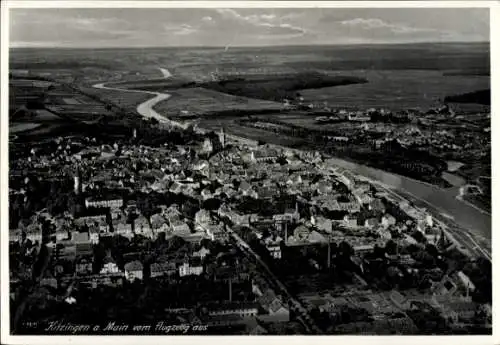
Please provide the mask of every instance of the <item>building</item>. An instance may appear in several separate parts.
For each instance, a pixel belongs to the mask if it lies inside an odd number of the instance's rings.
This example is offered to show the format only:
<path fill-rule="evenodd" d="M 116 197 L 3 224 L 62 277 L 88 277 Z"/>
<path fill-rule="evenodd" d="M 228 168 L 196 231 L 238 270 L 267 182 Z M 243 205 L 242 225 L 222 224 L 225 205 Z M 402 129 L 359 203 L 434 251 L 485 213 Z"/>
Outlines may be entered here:
<path fill-rule="evenodd" d="M 74 191 L 75 195 L 80 195 L 83 191 L 82 182 L 82 178 L 80 169 L 77 169 L 77 171 L 73 178 L 74 180 Z"/>
<path fill-rule="evenodd" d="M 192 255 L 194 257 L 198 257 L 202 260 L 208 255 L 210 254 L 210 250 L 204 247 L 203 246 L 200 250 L 193 252 Z"/>
<path fill-rule="evenodd" d="M 269 237 L 264 240 L 264 243 L 271 256 L 275 259 L 282 259 L 281 243 L 283 239 L 281 237 L 277 236 L 278 237 L 274 238 Z"/>
<path fill-rule="evenodd" d="M 355 183 L 355 179 L 353 175 L 347 172 L 345 172 L 338 177 L 340 182 L 342 182 L 346 187 L 350 189 L 354 187 Z"/>
<path fill-rule="evenodd" d="M 76 245 L 70 241 L 61 241 L 56 244 L 53 248 L 54 248 L 54 257 L 58 260 L 67 260 L 72 261 L 76 259 Z M 89 253 L 84 253 L 87 254 Z"/>
<path fill-rule="evenodd" d="M 356 200 L 359 204 L 368 205 L 369 205 L 372 199 L 373 198 L 369 195 L 365 193 L 363 193 L 355 192 L 354 195 Z"/>
<path fill-rule="evenodd" d="M 204 209 L 200 209 L 195 215 L 195 230 L 198 231 L 204 231 L 204 228 L 211 224 L 212 224 L 212 217 L 209 211 Z"/>
<path fill-rule="evenodd" d="M 374 248 L 374 244 L 361 244 L 353 246 L 354 253 L 357 255 L 362 255 L 373 252 Z"/>
<path fill-rule="evenodd" d="M 197 263 L 196 260 L 192 260 L 192 262 L 184 262 L 179 268 L 179 276 L 182 277 L 192 275 L 201 275 L 203 272 L 203 267 L 201 264 L 201 262 Z"/>
<path fill-rule="evenodd" d="M 169 276 L 169 277 L 173 276 L 177 273 L 177 269 L 175 263 L 173 262 L 157 262 L 159 263 L 154 263 L 150 265 L 150 277 L 152 278 L 164 276 Z"/>
<path fill-rule="evenodd" d="M 103 262 L 103 266 L 100 271 L 101 276 L 102 275 L 115 275 L 120 274 L 122 273 L 120 269 L 118 267 L 115 261 L 110 255 L 109 252 L 104 259 Z"/>
<path fill-rule="evenodd" d="M 123 198 L 109 199 L 89 198 L 85 198 L 85 206 L 88 208 L 109 208 L 114 209 L 121 208 L 123 205 Z"/>
<path fill-rule="evenodd" d="M 213 197 L 213 196 L 211 192 L 208 188 L 206 188 L 202 190 L 200 194 L 203 199 L 203 200 L 207 200 Z"/>
<path fill-rule="evenodd" d="M 317 182 L 315 186 L 316 188 L 317 193 L 321 195 L 327 195 L 331 193 L 333 189 L 332 183 L 329 181 L 322 181 L 324 180 Z"/>
<path fill-rule="evenodd" d="M 453 299 L 448 301 L 434 301 L 441 313 L 444 318 L 453 322 L 454 323 L 463 322 L 467 323 L 473 321 L 479 309 L 479 305 L 476 303 L 469 300 L 457 300 Z"/>
<path fill-rule="evenodd" d="M 460 284 L 467 292 L 467 294 L 474 292 L 476 288 L 475 286 L 470 279 L 463 271 L 459 271 L 457 274 L 458 279 Z"/>
<path fill-rule="evenodd" d="M 118 220 L 114 220 L 112 223 L 114 234 L 126 237 L 129 239 L 133 238 L 134 235 L 132 226 L 133 225 L 126 222 L 126 219 L 122 218 Z"/>
<path fill-rule="evenodd" d="M 46 277 L 43 277 L 40 281 L 40 286 L 43 287 L 50 287 L 54 289 L 57 289 L 58 285 L 58 281 L 54 277 L 50 276 Z"/>
<path fill-rule="evenodd" d="M 385 228 L 387 228 L 391 226 L 396 224 L 396 219 L 392 216 L 388 214 L 385 214 L 381 219 L 381 225 Z"/>
<path fill-rule="evenodd" d="M 222 126 L 218 135 L 219 141 L 222 149 L 224 149 L 226 145 L 226 135 L 223 127 Z"/>
<path fill-rule="evenodd" d="M 283 214 L 279 214 L 273 215 L 273 220 L 277 222 L 285 222 L 294 223 L 299 221 L 300 219 L 300 214 L 298 208 L 298 203 L 295 204 L 295 209 L 286 209 L 284 213 Z"/>
<path fill-rule="evenodd" d="M 249 226 L 251 222 L 250 220 L 251 216 L 251 214 L 243 214 L 239 212 L 231 209 L 227 215 L 232 222 L 237 225 L 244 226 Z M 220 212 L 219 215 L 221 214 Z"/>
<path fill-rule="evenodd" d="M 191 232 L 189 226 L 184 222 L 180 220 L 177 220 L 171 223 L 171 225 L 172 233 L 177 236 L 187 236 L 191 234 Z"/>
<path fill-rule="evenodd" d="M 380 227 L 376 229 L 376 232 L 380 238 L 384 240 L 388 240 L 392 238 L 392 236 L 391 232 L 386 229 L 382 227 Z"/>
<path fill-rule="evenodd" d="M 37 227 L 32 227 L 25 232 L 26 236 L 26 239 L 28 239 L 33 243 L 37 243 L 35 242 L 41 243 L 42 241 L 42 235 L 41 228 Z M 16 236 L 19 240 L 19 235 L 23 236 L 22 235 L 22 231 Z"/>
<path fill-rule="evenodd" d="M 356 216 L 352 215 L 346 215 L 345 217 L 344 215 L 343 221 L 344 225 L 349 228 L 357 228 L 358 226 L 358 219 Z"/>
<path fill-rule="evenodd" d="M 379 224 L 379 220 L 377 218 L 373 217 L 371 218 L 365 219 L 364 226 L 371 229 L 377 227 Z"/>
<path fill-rule="evenodd" d="M 94 227 L 90 227 L 89 230 L 89 239 L 92 245 L 93 244 L 98 244 L 99 242 L 99 229 Z"/>
<path fill-rule="evenodd" d="M 341 211 L 346 211 L 350 213 L 355 213 L 359 212 L 361 208 L 359 203 L 357 201 L 353 200 L 354 201 L 342 202 L 338 202 L 339 207 Z"/>
<path fill-rule="evenodd" d="M 263 315 L 259 315 L 259 319 L 263 321 L 270 322 L 289 322 L 290 318 L 290 314 L 288 309 L 283 303 L 280 297 L 276 296 L 273 290 L 268 289 L 258 297 L 257 301 L 268 314 Z"/>
<path fill-rule="evenodd" d="M 185 186 L 177 181 L 173 181 L 175 182 L 170 186 L 169 191 L 174 194 L 181 194 L 185 188 Z"/>
<path fill-rule="evenodd" d="M 299 174 L 293 174 L 289 176 L 286 182 L 287 185 L 298 185 L 303 183 L 303 180 L 301 175 Z"/>
<path fill-rule="evenodd" d="M 252 317 L 257 315 L 258 311 L 258 304 L 251 302 L 230 302 L 232 303 L 212 304 L 207 307 L 207 312 L 209 316 L 236 315 L 242 317 Z"/>
<path fill-rule="evenodd" d="M 136 260 L 137 261 L 128 262 L 124 267 L 125 274 L 125 278 L 130 281 L 134 281 L 136 279 L 142 280 L 143 278 L 143 266 L 141 262 Z"/>
<path fill-rule="evenodd" d="M 76 244 L 89 244 L 91 243 L 90 236 L 89 232 L 79 232 L 73 231 L 71 237 L 71 241 Z"/>
<path fill-rule="evenodd" d="M 219 223 L 221 224 L 211 224 L 206 227 L 206 232 L 209 237 L 212 241 L 220 241 L 224 242 L 228 239 L 228 235 L 224 229 L 224 223 Z"/>
<path fill-rule="evenodd" d="M 167 232 L 169 229 L 166 218 L 159 214 L 155 214 L 151 216 L 151 227 L 154 233 L 158 234 L 159 233 L 163 232 Z"/>
<path fill-rule="evenodd" d="M 293 234 L 294 240 L 299 241 L 306 241 L 309 236 L 311 232 L 307 227 L 303 225 L 299 225 L 294 231 Z"/>
<path fill-rule="evenodd" d="M 250 161 L 254 163 L 265 162 L 273 162 L 277 159 L 278 159 L 279 155 L 277 151 L 272 149 L 260 149 L 262 150 L 252 151 L 250 154 Z"/>
<path fill-rule="evenodd" d="M 246 181 L 245 180 L 241 182 L 238 188 L 239 192 L 243 195 L 245 196 L 250 194 L 252 189 L 252 185 Z"/>
<path fill-rule="evenodd" d="M 331 220 L 323 217 L 321 216 L 316 217 L 312 216 L 311 219 L 311 224 L 315 226 L 320 230 L 328 232 L 332 232 L 333 228 L 333 224 Z"/>
<path fill-rule="evenodd" d="M 210 155 L 214 150 L 212 143 L 213 142 L 209 139 L 211 138 L 205 138 L 202 145 L 200 149 L 200 154 L 205 155 Z"/>
<path fill-rule="evenodd" d="M 280 299 L 276 298 L 272 302 L 269 306 L 268 310 L 269 314 L 272 318 L 272 320 L 276 321 L 287 322 L 289 321 L 290 315 L 288 308 L 286 307 Z"/>
<path fill-rule="evenodd" d="M 76 262 L 75 269 L 75 273 L 78 275 L 89 275 L 92 273 L 93 269 L 92 261 L 86 258 L 81 258 L 80 260 Z"/>
<path fill-rule="evenodd" d="M 109 231 L 108 221 L 109 213 L 109 209 L 99 208 L 88 208 L 75 216 L 75 225 L 80 226 L 97 226 L 101 231 L 105 232 Z"/>
<path fill-rule="evenodd" d="M 76 250 L 76 256 L 78 257 L 90 255 L 93 253 L 92 240 L 91 242 L 90 233 L 88 232 L 73 232 L 71 241 L 74 243 Z"/>
<path fill-rule="evenodd" d="M 139 234 L 146 237 L 151 238 L 153 238 L 153 233 L 150 226 L 150 223 L 147 218 L 141 215 L 134 219 L 134 225 L 133 229 L 135 234 Z"/>
<path fill-rule="evenodd" d="M 57 242 L 61 241 L 65 241 L 69 239 L 70 235 L 68 232 L 68 231 L 61 230 L 57 230 L 55 236 L 56 236 L 56 240 Z"/>

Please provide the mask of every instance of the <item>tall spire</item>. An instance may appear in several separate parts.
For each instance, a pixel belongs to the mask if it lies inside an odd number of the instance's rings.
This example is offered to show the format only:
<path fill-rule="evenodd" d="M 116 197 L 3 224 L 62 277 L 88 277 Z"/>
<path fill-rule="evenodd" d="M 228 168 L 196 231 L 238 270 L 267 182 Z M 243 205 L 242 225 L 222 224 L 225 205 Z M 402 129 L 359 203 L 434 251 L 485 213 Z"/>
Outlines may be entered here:
<path fill-rule="evenodd" d="M 219 135 L 219 140 L 221 144 L 222 148 L 226 147 L 225 146 L 226 139 L 225 136 L 224 127 L 221 127 Z"/>
<path fill-rule="evenodd" d="M 82 190 L 81 172 L 80 167 L 77 167 L 77 169 L 74 176 L 74 193 L 77 195 L 81 194 Z"/>

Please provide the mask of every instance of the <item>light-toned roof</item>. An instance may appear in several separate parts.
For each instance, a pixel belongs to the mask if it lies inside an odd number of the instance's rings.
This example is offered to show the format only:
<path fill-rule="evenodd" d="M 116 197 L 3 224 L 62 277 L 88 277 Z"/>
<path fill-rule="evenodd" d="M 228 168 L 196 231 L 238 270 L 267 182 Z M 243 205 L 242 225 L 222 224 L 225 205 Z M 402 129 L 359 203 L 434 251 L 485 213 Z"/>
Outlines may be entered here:
<path fill-rule="evenodd" d="M 124 269 L 128 271 L 132 271 L 141 270 L 143 269 L 143 266 L 141 262 L 137 260 L 134 260 L 136 261 L 129 262 L 125 264 Z"/>

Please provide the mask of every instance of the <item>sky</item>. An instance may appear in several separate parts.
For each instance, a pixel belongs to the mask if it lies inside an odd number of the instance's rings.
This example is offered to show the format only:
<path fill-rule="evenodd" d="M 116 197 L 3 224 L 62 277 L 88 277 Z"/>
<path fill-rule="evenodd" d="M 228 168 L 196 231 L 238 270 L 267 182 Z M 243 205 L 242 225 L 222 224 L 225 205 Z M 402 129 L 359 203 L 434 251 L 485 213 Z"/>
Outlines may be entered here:
<path fill-rule="evenodd" d="M 376 8 L 284 9 L 221 9 L 152 9 L 128 8 L 88 9 L 10 9 L 10 47 L 82 47 L 87 48 L 142 47 L 209 46 L 262 46 L 318 44 L 361 44 L 429 42 L 458 42 L 489 41 L 489 9 L 456 8 Z"/>

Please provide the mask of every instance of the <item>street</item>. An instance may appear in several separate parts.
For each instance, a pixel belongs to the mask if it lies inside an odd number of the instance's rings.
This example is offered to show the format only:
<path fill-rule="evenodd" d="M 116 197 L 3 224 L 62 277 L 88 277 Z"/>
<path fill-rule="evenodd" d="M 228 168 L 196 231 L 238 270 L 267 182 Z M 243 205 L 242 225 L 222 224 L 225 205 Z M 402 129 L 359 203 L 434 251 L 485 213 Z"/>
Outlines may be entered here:
<path fill-rule="evenodd" d="M 228 232 L 235 241 L 241 251 L 252 259 L 262 267 L 268 281 L 274 287 L 288 298 L 295 312 L 301 315 L 297 316 L 297 320 L 301 322 L 308 332 L 312 334 L 320 334 L 323 332 L 315 324 L 314 322 L 308 314 L 307 310 L 289 293 L 285 285 L 275 276 L 266 263 L 262 260 L 258 254 L 254 252 L 246 242 L 228 226 Z"/>

